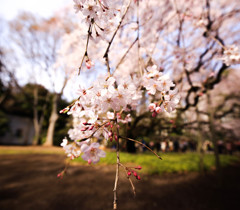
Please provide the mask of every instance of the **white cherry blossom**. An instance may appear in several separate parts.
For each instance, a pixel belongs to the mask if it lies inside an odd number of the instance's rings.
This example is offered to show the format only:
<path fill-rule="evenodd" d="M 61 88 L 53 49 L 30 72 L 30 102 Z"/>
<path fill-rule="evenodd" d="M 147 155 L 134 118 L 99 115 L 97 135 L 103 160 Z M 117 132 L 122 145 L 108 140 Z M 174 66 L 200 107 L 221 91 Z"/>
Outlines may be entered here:
<path fill-rule="evenodd" d="M 81 147 L 81 149 L 84 154 L 83 153 L 82 158 L 90 163 L 94 163 L 94 164 L 98 162 L 99 162 L 100 158 L 107 156 L 106 155 L 106 154 L 103 150 L 99 149 L 99 143 L 93 143 L 89 146 L 85 144 Z"/>

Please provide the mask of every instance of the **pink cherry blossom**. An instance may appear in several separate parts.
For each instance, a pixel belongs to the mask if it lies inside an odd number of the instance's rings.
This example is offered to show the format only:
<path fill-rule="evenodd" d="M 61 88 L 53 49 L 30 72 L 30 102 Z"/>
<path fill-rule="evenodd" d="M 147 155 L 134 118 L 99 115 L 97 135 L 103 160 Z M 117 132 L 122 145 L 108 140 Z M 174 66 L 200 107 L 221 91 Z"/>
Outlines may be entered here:
<path fill-rule="evenodd" d="M 85 144 L 81 147 L 81 150 L 84 154 L 82 156 L 83 159 L 87 161 L 95 164 L 95 163 L 99 162 L 100 158 L 105 157 L 106 155 L 106 154 L 103 150 L 99 149 L 99 143 L 93 143 L 89 146 Z"/>

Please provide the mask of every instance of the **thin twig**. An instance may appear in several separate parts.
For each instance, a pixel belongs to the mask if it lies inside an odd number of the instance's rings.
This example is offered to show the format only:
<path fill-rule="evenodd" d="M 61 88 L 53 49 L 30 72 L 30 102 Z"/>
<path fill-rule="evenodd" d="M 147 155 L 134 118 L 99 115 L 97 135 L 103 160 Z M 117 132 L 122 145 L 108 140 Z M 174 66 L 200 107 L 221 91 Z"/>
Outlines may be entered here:
<path fill-rule="evenodd" d="M 128 5 L 120 21 L 118 26 L 113 35 L 110 41 L 109 42 L 108 46 L 104 54 L 103 58 L 105 58 L 108 71 L 109 75 L 110 73 L 110 68 L 108 55 L 110 47 L 120 27 L 122 23 L 124 18 L 125 18 L 126 15 L 128 10 L 129 10 L 131 2 L 131 0 L 130 0 Z"/>
<path fill-rule="evenodd" d="M 155 152 L 147 146 L 141 142 L 133 139 L 121 136 L 119 136 L 120 138 L 135 142 L 145 147 L 154 154 L 160 159 L 162 160 L 162 158 Z"/>
<path fill-rule="evenodd" d="M 138 38 L 137 37 L 131 45 L 130 45 L 128 49 L 122 57 L 118 64 L 117 65 L 115 69 L 116 72 L 116 68 L 117 70 L 119 66 L 120 66 L 127 55 L 136 42 L 137 42 Z"/>
<path fill-rule="evenodd" d="M 140 30 L 139 15 L 139 1 L 137 1 L 137 35 L 138 47 L 138 51 L 137 49 L 138 53 L 138 69 L 140 73 L 141 77 L 142 76 L 142 72 L 140 64 Z"/>
<path fill-rule="evenodd" d="M 136 193 L 134 185 L 130 177 L 131 176 L 126 175 L 128 176 L 127 177 L 131 185 L 133 192 L 134 196 L 136 196 Z M 120 167 L 121 165 L 124 169 L 127 175 L 128 170 L 127 172 L 127 170 L 125 166 L 121 163 L 120 162 Z"/>
<path fill-rule="evenodd" d="M 117 140 L 116 138 L 117 146 L 116 151 L 117 159 L 116 170 L 116 174 L 114 186 L 113 192 L 114 194 L 113 209 L 116 210 L 117 210 L 117 190 L 119 175 L 119 167 L 120 163 L 119 150 L 119 128 L 116 126 L 117 128 Z M 116 112 L 115 114 L 116 124 L 117 126 L 117 123 Z"/>
<path fill-rule="evenodd" d="M 106 122 L 104 123 L 97 128 L 91 135 L 85 138 L 78 140 L 76 141 L 79 142 L 86 141 L 87 139 L 92 138 L 97 131 L 102 127 L 108 123 L 109 122 Z"/>
<path fill-rule="evenodd" d="M 88 33 L 86 45 L 85 50 L 83 57 L 81 61 L 81 63 L 79 67 L 78 75 L 80 75 L 81 68 L 84 60 L 86 56 L 87 57 L 88 57 L 87 48 L 88 50 L 89 39 L 92 33 L 91 28 L 94 20 L 92 20 L 89 25 Z"/>
<path fill-rule="evenodd" d="M 209 37 L 215 41 L 225 50 L 226 50 L 226 47 L 216 38 L 210 35 Z"/>

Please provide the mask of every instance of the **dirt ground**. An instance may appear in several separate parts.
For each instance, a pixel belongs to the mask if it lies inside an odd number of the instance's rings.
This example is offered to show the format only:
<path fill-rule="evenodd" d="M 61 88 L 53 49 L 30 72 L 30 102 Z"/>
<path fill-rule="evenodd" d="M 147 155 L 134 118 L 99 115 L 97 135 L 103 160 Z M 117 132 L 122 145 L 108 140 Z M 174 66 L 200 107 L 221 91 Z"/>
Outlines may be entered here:
<path fill-rule="evenodd" d="M 113 191 L 112 193 L 115 175 L 114 166 L 80 166 L 78 165 L 70 166 L 68 173 L 63 179 L 57 179 L 57 175 L 64 167 L 64 155 L 58 154 L 23 154 L 21 155 L 0 155 L 0 209 L 3 210 L 69 210 L 105 210 L 112 209 Z M 239 209 L 240 181 L 240 165 L 237 164 L 222 171 L 222 176 L 219 180 L 213 172 L 201 176 L 196 173 L 180 174 L 173 174 L 158 176 L 149 176 L 141 174 L 142 181 L 134 181 L 137 193 L 134 199 L 130 185 L 123 171 L 121 171 L 118 196 L 119 210 L 197 210 L 232 210 Z"/>

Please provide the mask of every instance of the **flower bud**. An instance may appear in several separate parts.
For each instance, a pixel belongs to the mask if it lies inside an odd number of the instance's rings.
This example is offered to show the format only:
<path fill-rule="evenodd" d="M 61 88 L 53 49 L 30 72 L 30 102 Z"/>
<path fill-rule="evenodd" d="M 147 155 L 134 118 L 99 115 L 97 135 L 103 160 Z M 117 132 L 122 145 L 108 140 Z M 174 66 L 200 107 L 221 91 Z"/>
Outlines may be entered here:
<path fill-rule="evenodd" d="M 89 70 L 94 64 L 90 59 L 87 59 L 86 62 L 86 66 Z"/>
<path fill-rule="evenodd" d="M 136 178 L 137 176 L 137 174 L 135 170 L 133 173 L 133 174 Z"/>
<path fill-rule="evenodd" d="M 104 126 L 107 127 L 110 125 L 110 122 L 109 122 Z"/>
<path fill-rule="evenodd" d="M 84 121 L 83 125 L 93 125 L 91 123 L 85 122 Z"/>
<path fill-rule="evenodd" d="M 113 138 L 111 135 L 109 139 L 111 143 L 113 139 Z"/>
<path fill-rule="evenodd" d="M 89 127 L 84 127 L 86 128 L 82 128 L 81 131 L 85 131 L 88 130 Z"/>
<path fill-rule="evenodd" d="M 154 111 L 152 114 L 152 117 L 156 117 L 157 116 L 157 112 Z"/>
<path fill-rule="evenodd" d="M 57 177 L 58 178 L 62 179 L 63 175 L 62 171 L 61 173 L 58 174 Z"/>
<path fill-rule="evenodd" d="M 118 137 L 116 133 L 114 135 L 115 141 L 118 141 Z"/>
<path fill-rule="evenodd" d="M 89 128 L 89 130 L 92 130 L 94 127 L 94 125 L 91 125 Z"/>
<path fill-rule="evenodd" d="M 136 176 L 137 181 L 138 180 L 141 180 L 141 177 L 140 176 Z"/>
<path fill-rule="evenodd" d="M 128 170 L 127 175 L 130 176 L 131 174 L 130 170 L 129 172 Z"/>
<path fill-rule="evenodd" d="M 69 107 L 67 107 L 63 109 L 60 111 L 60 114 L 65 113 L 69 111 Z"/>
<path fill-rule="evenodd" d="M 121 114 L 119 113 L 117 113 L 117 117 L 118 119 L 122 119 L 121 116 Z"/>
<path fill-rule="evenodd" d="M 141 170 L 142 168 L 140 165 L 135 168 L 136 169 Z"/>

